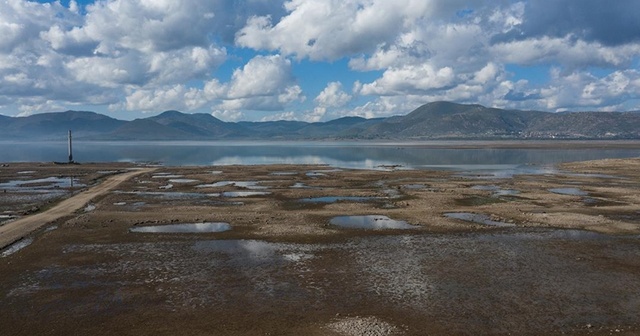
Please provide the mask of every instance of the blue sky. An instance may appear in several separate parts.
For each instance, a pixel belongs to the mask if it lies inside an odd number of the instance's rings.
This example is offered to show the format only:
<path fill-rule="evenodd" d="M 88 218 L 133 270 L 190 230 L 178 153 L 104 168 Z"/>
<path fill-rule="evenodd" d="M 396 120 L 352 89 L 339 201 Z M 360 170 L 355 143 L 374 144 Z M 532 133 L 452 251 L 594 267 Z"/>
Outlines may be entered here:
<path fill-rule="evenodd" d="M 0 110 L 0 114 L 18 116 L 71 109 L 97 111 L 123 120 L 145 117 L 173 109 L 189 113 L 208 113 L 227 121 L 250 120 L 289 120 L 322 121 L 344 116 L 383 117 L 405 114 L 425 103 L 442 100 L 504 108 L 556 111 L 616 111 L 640 110 L 640 14 L 640 1 L 562 0 L 547 1 L 431 0 L 178 0 L 37 1 L 11 0 L 0 2 Z"/>

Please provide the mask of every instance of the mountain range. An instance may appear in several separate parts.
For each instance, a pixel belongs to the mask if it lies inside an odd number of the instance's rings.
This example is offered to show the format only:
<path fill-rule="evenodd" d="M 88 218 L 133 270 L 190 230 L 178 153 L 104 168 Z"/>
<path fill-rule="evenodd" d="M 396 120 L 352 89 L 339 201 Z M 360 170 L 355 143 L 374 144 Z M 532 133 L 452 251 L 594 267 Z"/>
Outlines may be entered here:
<path fill-rule="evenodd" d="M 346 117 L 326 122 L 278 121 L 256 122 L 224 122 L 206 113 L 189 114 L 176 111 L 167 111 L 155 116 L 129 121 L 118 120 L 101 114 L 85 111 L 70 111 L 37 114 L 25 117 L 9 117 L 0 115 L 0 140 L 64 140 L 68 130 L 72 130 L 76 139 L 109 141 L 114 140 L 349 140 L 365 139 L 382 140 L 477 139 L 640 139 L 640 112 L 573 112 L 557 113 L 490 108 L 479 105 L 470 105 L 447 102 L 435 102 L 421 106 L 407 115 L 385 118 L 367 119 L 359 117 Z"/>

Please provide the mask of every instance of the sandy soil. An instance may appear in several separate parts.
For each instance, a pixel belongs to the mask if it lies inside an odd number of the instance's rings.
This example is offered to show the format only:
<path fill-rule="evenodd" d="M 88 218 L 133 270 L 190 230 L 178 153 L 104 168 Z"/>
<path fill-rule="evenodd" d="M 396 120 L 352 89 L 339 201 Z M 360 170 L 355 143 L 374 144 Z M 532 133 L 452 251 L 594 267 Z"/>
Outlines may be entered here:
<path fill-rule="evenodd" d="M 554 167 L 533 167 L 517 175 L 398 170 L 379 171 L 339 170 L 321 166 L 289 166 L 160 167 L 153 171 L 134 171 L 135 176 L 114 175 L 119 181 L 105 179 L 112 172 L 133 167 L 79 166 L 87 180 L 104 181 L 96 187 L 87 181 L 87 190 L 103 192 L 82 200 L 66 199 L 76 210 L 40 224 L 44 227 L 31 233 L 32 245 L 0 259 L 0 329 L 10 335 L 34 334 L 229 335 L 281 335 L 568 334 L 637 334 L 640 330 L 640 241 L 640 158 L 572 163 Z M 406 222 L 416 226 L 406 230 L 346 229 L 330 224 L 333 217 L 347 215 L 376 215 Z M 131 228 L 172 224 L 205 222 L 228 222 L 232 229 L 224 232 L 177 233 L 133 233 Z M 482 215 L 491 222 L 471 222 L 447 217 L 451 213 Z M 44 165 L 31 174 L 33 178 L 50 176 L 57 167 Z M 6 181 L 26 167 L 11 167 L 0 176 Z M 0 229 L 36 216 L 32 215 L 1 225 Z M 343 197 L 332 203 L 326 197 Z M 108 180 L 119 185 L 106 187 Z"/>

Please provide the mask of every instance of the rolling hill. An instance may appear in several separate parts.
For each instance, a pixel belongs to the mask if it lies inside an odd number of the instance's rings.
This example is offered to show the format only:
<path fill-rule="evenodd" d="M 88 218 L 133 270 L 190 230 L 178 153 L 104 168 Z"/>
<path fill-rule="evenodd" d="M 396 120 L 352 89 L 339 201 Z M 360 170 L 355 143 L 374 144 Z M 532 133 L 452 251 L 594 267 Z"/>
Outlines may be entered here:
<path fill-rule="evenodd" d="M 298 121 L 238 122 L 224 122 L 208 114 L 189 114 L 176 111 L 167 111 L 152 117 L 127 121 L 118 120 L 94 112 L 74 111 L 38 114 L 26 117 L 12 117 L 0 116 L 0 139 L 23 140 L 65 139 L 67 130 L 71 129 L 77 139 L 94 140 L 312 140 L 330 139 L 335 140 L 367 139 L 384 140 L 476 139 L 640 139 L 640 113 L 628 112 L 585 112 L 553 113 L 537 111 L 510 110 L 446 102 L 434 102 L 422 106 L 406 115 L 387 118 L 367 119 L 356 117 L 346 117 L 324 122 L 311 123 Z"/>

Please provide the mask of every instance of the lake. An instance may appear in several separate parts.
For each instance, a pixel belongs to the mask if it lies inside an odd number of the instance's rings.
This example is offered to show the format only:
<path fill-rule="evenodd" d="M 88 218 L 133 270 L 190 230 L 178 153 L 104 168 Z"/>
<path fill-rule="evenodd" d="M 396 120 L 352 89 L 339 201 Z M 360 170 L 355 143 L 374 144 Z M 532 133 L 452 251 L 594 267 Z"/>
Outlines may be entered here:
<path fill-rule="evenodd" d="M 427 142 L 308 142 L 231 141 L 125 142 L 92 142 L 74 141 L 74 159 L 79 162 L 156 162 L 171 166 L 191 165 L 324 164 L 340 168 L 375 169 L 381 166 L 399 165 L 406 168 L 419 169 L 441 169 L 464 170 L 491 169 L 512 169 L 523 165 L 548 166 L 556 163 L 611 158 L 640 157 L 640 142 L 622 142 L 618 145 L 610 142 L 605 145 L 591 145 L 587 142 L 576 142 L 574 146 L 557 146 L 550 142 L 519 142 L 504 146 L 499 142 L 475 142 L 471 141 Z M 0 141 L 0 162 L 46 162 L 67 160 L 67 142 L 16 142 Z"/>

